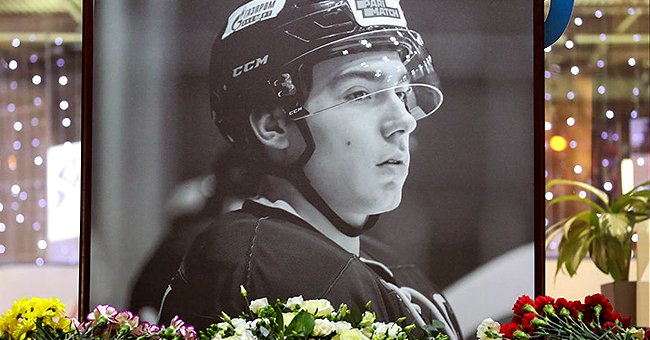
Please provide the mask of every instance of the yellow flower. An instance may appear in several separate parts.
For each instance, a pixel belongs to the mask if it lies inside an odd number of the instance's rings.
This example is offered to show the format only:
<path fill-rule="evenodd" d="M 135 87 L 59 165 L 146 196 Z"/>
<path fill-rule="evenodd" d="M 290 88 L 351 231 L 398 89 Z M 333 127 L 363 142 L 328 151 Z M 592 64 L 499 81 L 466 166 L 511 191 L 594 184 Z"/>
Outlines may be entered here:
<path fill-rule="evenodd" d="M 55 329 L 60 329 L 66 332 L 71 331 L 71 322 L 65 315 L 65 307 L 58 299 L 53 297 L 49 299 L 33 297 L 32 299 L 23 298 L 14 302 L 11 309 L 0 317 L 0 334 L 10 335 L 10 338 L 15 340 L 30 339 L 32 335 L 30 332 L 36 331 L 36 323 L 40 318 L 42 326 L 48 326 Z"/>

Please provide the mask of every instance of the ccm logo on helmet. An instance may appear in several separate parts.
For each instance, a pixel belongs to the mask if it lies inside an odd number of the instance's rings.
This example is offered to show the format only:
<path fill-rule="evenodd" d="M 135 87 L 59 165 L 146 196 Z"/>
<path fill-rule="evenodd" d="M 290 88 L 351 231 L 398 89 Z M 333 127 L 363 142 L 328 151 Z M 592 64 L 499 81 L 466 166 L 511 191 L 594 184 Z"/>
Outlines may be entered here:
<path fill-rule="evenodd" d="M 239 76 L 244 73 L 248 72 L 261 66 L 267 63 L 269 55 L 268 54 L 262 57 L 259 57 L 244 64 L 239 66 L 232 70 L 232 77 L 235 78 Z"/>

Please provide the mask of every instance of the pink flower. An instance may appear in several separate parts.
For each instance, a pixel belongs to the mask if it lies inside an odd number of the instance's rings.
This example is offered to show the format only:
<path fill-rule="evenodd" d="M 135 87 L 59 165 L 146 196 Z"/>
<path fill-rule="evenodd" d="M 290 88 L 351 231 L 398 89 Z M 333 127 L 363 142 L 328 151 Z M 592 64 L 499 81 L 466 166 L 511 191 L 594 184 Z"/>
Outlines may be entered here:
<path fill-rule="evenodd" d="M 87 320 L 93 321 L 97 321 L 102 317 L 103 317 L 109 320 L 115 315 L 117 314 L 117 310 L 113 307 L 109 305 L 97 305 L 93 311 L 93 312 L 89 313 L 87 317 Z"/>
<path fill-rule="evenodd" d="M 133 329 L 137 327 L 139 323 L 139 316 L 135 316 L 129 311 L 123 311 L 118 313 L 113 317 L 113 318 L 116 323 L 120 325 L 128 325 L 130 329 Z"/>
<path fill-rule="evenodd" d="M 171 321 L 170 326 L 172 329 L 177 330 L 183 327 L 185 323 L 185 322 L 180 319 L 178 315 L 176 315 Z"/>

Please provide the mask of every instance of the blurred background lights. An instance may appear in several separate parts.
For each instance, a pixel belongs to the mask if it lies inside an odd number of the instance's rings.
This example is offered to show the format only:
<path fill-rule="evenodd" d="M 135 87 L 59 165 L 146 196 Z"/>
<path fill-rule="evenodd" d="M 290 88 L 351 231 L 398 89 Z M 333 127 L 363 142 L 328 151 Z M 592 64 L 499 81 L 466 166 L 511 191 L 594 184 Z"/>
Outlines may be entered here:
<path fill-rule="evenodd" d="M 579 17 L 576 17 L 574 20 L 574 24 L 577 26 L 581 26 L 583 24 L 583 20 Z"/>
<path fill-rule="evenodd" d="M 63 119 L 62 120 L 61 122 L 62 126 L 63 126 L 67 128 L 68 127 L 71 125 L 71 121 L 69 117 L 68 119 L 67 117 Z"/>
<path fill-rule="evenodd" d="M 606 131 L 602 131 L 600 137 L 601 135 L 601 139 L 606 140 L 609 136 L 607 132 Z"/>
<path fill-rule="evenodd" d="M 20 46 L 21 42 L 19 38 L 14 38 L 13 40 L 12 38 L 11 45 L 15 48 L 16 48 Z"/>
<path fill-rule="evenodd" d="M 637 165 L 640 166 L 640 167 L 645 165 L 645 159 L 642 157 L 638 157 L 636 161 Z"/>
<path fill-rule="evenodd" d="M 634 15 L 635 13 L 635 9 L 631 7 L 629 9 L 628 7 L 627 13 L 630 15 Z"/>
<path fill-rule="evenodd" d="M 11 83 L 10 81 L 10 88 L 11 90 L 15 90 L 17 89 L 17 85 L 18 85 L 16 81 L 12 81 Z"/>
<path fill-rule="evenodd" d="M 549 47 L 544 48 L 544 52 L 548 53 L 552 51 L 552 47 L 551 46 L 547 46 Z"/>
<path fill-rule="evenodd" d="M 47 243 L 46 241 L 42 239 L 37 242 L 37 247 L 42 250 L 43 250 L 47 248 Z"/>
<path fill-rule="evenodd" d="M 69 108 L 69 104 L 66 100 L 62 100 L 59 104 L 59 108 L 62 110 L 67 110 Z"/>
<path fill-rule="evenodd" d="M 545 124 L 545 131 L 550 131 L 552 128 L 552 123 L 548 121 L 546 121 Z"/>
<path fill-rule="evenodd" d="M 636 118 L 638 117 L 638 112 L 636 110 L 632 110 L 630 113 L 631 118 L 635 119 Z"/>
<path fill-rule="evenodd" d="M 609 161 L 608 159 L 604 159 L 601 161 L 601 165 L 604 167 L 608 167 L 609 165 Z"/>
<path fill-rule="evenodd" d="M 620 137 L 619 136 L 617 133 L 613 133 L 611 136 L 612 140 L 614 141 L 618 141 Z"/>
<path fill-rule="evenodd" d="M 611 110 L 607 110 L 605 114 L 606 118 L 611 119 L 613 119 L 615 115 L 613 111 Z"/>
<path fill-rule="evenodd" d="M 636 61 L 634 57 L 630 57 L 628 60 L 628 65 L 630 66 L 634 66 L 636 65 Z"/>
<path fill-rule="evenodd" d="M 571 40 L 567 40 L 565 43 L 565 47 L 568 49 L 572 49 L 574 46 L 574 42 Z"/>
<path fill-rule="evenodd" d="M 42 103 L 42 99 L 39 97 L 35 97 L 33 100 L 33 105 L 36 106 L 40 106 Z"/>
<path fill-rule="evenodd" d="M 34 85 L 38 85 L 40 84 L 42 79 L 40 75 L 34 75 L 32 78 L 32 82 Z"/>
<path fill-rule="evenodd" d="M 21 190 L 20 186 L 17 184 L 13 184 L 10 188 L 10 190 L 13 196 L 17 196 L 18 194 Z"/>
<path fill-rule="evenodd" d="M 639 93 L 639 88 L 635 87 L 632 89 L 632 93 L 634 96 L 638 96 L 640 92 Z"/>
<path fill-rule="evenodd" d="M 577 146 L 577 142 L 575 140 L 571 140 L 569 143 L 569 147 L 572 149 L 575 149 Z"/>
<path fill-rule="evenodd" d="M 38 56 L 36 54 L 32 54 L 29 59 L 31 63 L 36 63 L 38 60 Z"/>
<path fill-rule="evenodd" d="M 36 148 L 37 147 L 40 145 L 40 140 L 37 138 L 33 138 L 35 139 L 32 139 L 31 143 L 32 147 Z"/>
<path fill-rule="evenodd" d="M 636 33 L 638 34 L 633 34 L 633 36 L 632 37 L 634 42 L 639 42 L 641 39 L 640 34 Z"/>
<path fill-rule="evenodd" d="M 550 101 L 552 98 L 551 94 L 547 92 L 548 93 L 545 93 L 544 97 L 546 101 Z"/>
<path fill-rule="evenodd" d="M 45 262 L 43 259 L 44 258 L 39 257 L 35 260 L 35 264 L 38 266 L 43 266 Z"/>
<path fill-rule="evenodd" d="M 583 170 L 582 166 L 578 165 L 575 165 L 573 169 L 574 173 L 579 174 L 580 174 L 584 171 Z"/>
<path fill-rule="evenodd" d="M 636 233 L 632 235 L 631 238 L 632 242 L 636 242 L 634 243 L 638 242 L 639 237 L 637 233 Z"/>
<path fill-rule="evenodd" d="M 603 14 L 601 10 L 597 10 L 594 12 L 594 16 L 597 18 L 602 18 Z"/>
<path fill-rule="evenodd" d="M 596 62 L 596 66 L 599 68 L 603 68 L 605 65 L 605 64 L 604 60 L 599 60 Z"/>
<path fill-rule="evenodd" d="M 54 41 L 55 43 L 55 45 L 60 46 L 63 44 L 63 38 L 61 37 L 56 37 Z"/>
<path fill-rule="evenodd" d="M 15 219 L 17 223 L 22 224 L 25 220 L 25 219 L 24 215 L 20 214 L 17 214 Z"/>
<path fill-rule="evenodd" d="M 608 36 L 604 33 L 601 33 L 599 36 L 600 41 L 604 41 L 602 42 L 606 41 L 607 37 Z"/>
<path fill-rule="evenodd" d="M 583 199 L 587 197 L 587 195 L 586 191 L 582 190 L 578 193 L 578 196 Z"/>
<path fill-rule="evenodd" d="M 37 166 L 39 166 L 43 164 L 43 158 L 41 156 L 38 156 L 34 157 L 34 164 Z"/>
<path fill-rule="evenodd" d="M 7 111 L 11 113 L 15 111 L 16 107 L 15 104 L 11 103 L 10 102 L 7 106 Z"/>
<path fill-rule="evenodd" d="M 6 247 L 4 245 L 0 244 L 0 254 L 4 254 L 6 250 Z"/>
<path fill-rule="evenodd" d="M 554 196 L 552 192 L 546 192 L 545 196 L 546 200 L 550 201 L 551 200 L 552 200 Z"/>
<path fill-rule="evenodd" d="M 610 182 L 608 181 L 603 184 L 603 189 L 605 189 L 607 191 L 611 191 L 613 188 L 613 184 Z"/>
<path fill-rule="evenodd" d="M 567 147 L 568 143 L 566 139 L 564 137 L 556 135 L 556 136 L 551 137 L 550 141 L 550 145 L 551 149 L 557 152 L 559 152 L 564 151 Z"/>
<path fill-rule="evenodd" d="M 35 118 L 32 118 L 30 122 L 31 126 L 33 126 L 34 127 L 39 125 L 39 119 L 37 117 L 33 117 Z"/>
<path fill-rule="evenodd" d="M 0 222 L 0 232 L 5 232 L 6 230 L 6 225 L 4 223 Z"/>
<path fill-rule="evenodd" d="M 550 79 L 552 75 L 550 71 L 546 70 L 544 73 L 544 75 L 546 79 Z"/>
<path fill-rule="evenodd" d="M 62 58 L 58 58 L 60 59 L 57 59 L 56 63 L 57 67 L 61 68 L 62 67 L 65 65 L 65 60 Z"/>
<path fill-rule="evenodd" d="M 11 60 L 8 64 L 9 68 L 12 70 L 16 70 L 16 69 L 18 66 L 18 62 L 15 60 Z"/>
<path fill-rule="evenodd" d="M 578 75 L 580 71 L 578 66 L 572 66 L 570 70 L 570 72 L 574 75 Z"/>
<path fill-rule="evenodd" d="M 575 97 L 575 93 L 573 91 L 569 91 L 566 96 L 568 98 L 566 99 L 573 100 Z"/>
<path fill-rule="evenodd" d="M 0 211 L 1 213 L 4 209 L 4 206 L 1 202 L 0 204 Z M 4 226 L 4 224 L 2 223 L 0 223 L 0 226 Z"/>
<path fill-rule="evenodd" d="M 18 121 L 19 122 L 15 122 L 13 125 L 14 130 L 18 132 L 19 131 L 21 131 L 23 127 L 22 123 Z"/>
<path fill-rule="evenodd" d="M 574 126 L 575 124 L 575 119 L 572 117 L 568 117 L 566 121 L 566 124 L 569 126 Z"/>
<path fill-rule="evenodd" d="M 20 150 L 20 149 L 22 145 L 20 141 L 17 140 L 12 143 L 13 150 L 14 149 L 16 151 Z"/>
<path fill-rule="evenodd" d="M 63 86 L 67 85 L 68 81 L 68 78 L 65 76 L 60 76 L 58 82 L 59 80 L 59 84 Z"/>
<path fill-rule="evenodd" d="M 602 95 L 603 94 L 607 91 L 606 90 L 605 86 L 601 85 L 597 88 L 598 93 Z"/>
<path fill-rule="evenodd" d="M 44 208 L 46 207 L 47 203 L 48 202 L 44 199 L 39 199 L 38 203 L 39 207 Z"/>

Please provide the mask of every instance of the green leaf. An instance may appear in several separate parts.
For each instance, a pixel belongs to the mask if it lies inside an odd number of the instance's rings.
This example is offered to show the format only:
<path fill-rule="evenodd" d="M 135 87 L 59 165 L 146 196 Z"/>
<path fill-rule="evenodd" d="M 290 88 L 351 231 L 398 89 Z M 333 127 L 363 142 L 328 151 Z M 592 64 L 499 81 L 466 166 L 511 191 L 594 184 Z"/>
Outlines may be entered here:
<path fill-rule="evenodd" d="M 629 267 L 631 256 L 631 241 L 623 243 L 619 242 L 615 239 L 609 237 L 605 239 L 608 253 L 608 266 L 610 274 L 615 281 L 629 281 Z"/>
<path fill-rule="evenodd" d="M 603 208 L 593 201 L 587 198 L 581 198 L 580 196 L 576 195 L 563 195 L 555 198 L 550 201 L 547 206 L 547 209 L 558 203 L 569 201 L 575 201 L 587 204 L 594 208 L 596 211 L 602 213 L 606 211 Z"/>
<path fill-rule="evenodd" d="M 632 210 L 636 210 L 638 212 L 642 212 L 650 210 L 650 205 L 648 205 L 650 198 L 650 192 L 648 192 L 647 198 L 644 192 L 639 195 L 621 196 L 617 200 L 613 202 L 610 210 L 615 213 L 622 212 L 627 212 Z"/>
<path fill-rule="evenodd" d="M 626 242 L 631 236 L 631 229 L 629 232 L 627 227 L 632 225 L 632 221 L 628 218 L 626 214 L 617 213 L 619 214 L 602 214 L 600 217 L 600 224 L 604 232 L 613 237 L 617 240 L 622 243 Z"/>
<path fill-rule="evenodd" d="M 608 254 L 607 247 L 606 243 L 602 237 L 595 237 L 592 241 L 589 252 L 590 256 L 592 260 L 599 270 L 605 274 L 609 274 Z"/>
<path fill-rule="evenodd" d="M 307 338 L 312 332 L 315 325 L 315 319 L 313 315 L 302 309 L 293 319 L 286 329 L 286 333 L 285 334 L 289 337 L 303 338 Z"/>
<path fill-rule="evenodd" d="M 584 258 L 589 250 L 590 244 L 593 238 L 591 225 L 582 221 L 579 223 L 574 223 L 563 237 L 558 248 L 559 253 L 556 273 L 557 274 L 563 266 L 571 276 L 575 275 L 580 263 Z"/>
<path fill-rule="evenodd" d="M 597 196 L 600 200 L 604 202 L 606 206 L 609 206 L 609 198 L 605 192 L 590 185 L 582 182 L 570 180 L 559 179 L 555 179 L 548 182 L 546 186 L 547 191 L 552 187 L 556 185 L 565 185 L 576 186 L 583 189 L 588 191 Z"/>

